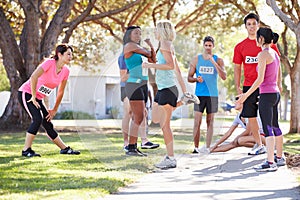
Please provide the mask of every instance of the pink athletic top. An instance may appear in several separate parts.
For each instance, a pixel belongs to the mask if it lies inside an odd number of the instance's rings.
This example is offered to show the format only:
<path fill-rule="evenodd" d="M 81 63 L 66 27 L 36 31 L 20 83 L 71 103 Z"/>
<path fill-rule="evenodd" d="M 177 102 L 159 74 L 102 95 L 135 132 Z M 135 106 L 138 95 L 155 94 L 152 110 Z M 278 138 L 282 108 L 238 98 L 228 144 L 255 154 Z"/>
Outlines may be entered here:
<path fill-rule="evenodd" d="M 264 79 L 260 86 L 259 85 L 260 94 L 267 93 L 275 93 L 279 92 L 279 89 L 277 83 L 278 73 L 280 65 L 280 62 L 278 54 L 275 51 L 275 57 L 273 62 L 269 64 L 266 65 Z M 266 50 L 268 50 L 267 48 Z"/>
<path fill-rule="evenodd" d="M 43 68 L 44 72 L 38 79 L 37 83 L 36 94 L 36 98 L 42 100 L 45 96 L 49 96 L 54 89 L 64 80 L 67 80 L 70 72 L 68 67 L 67 66 L 63 66 L 63 67 L 59 73 L 56 73 L 56 64 L 55 59 L 47 59 L 47 60 L 43 62 L 40 66 Z M 31 82 L 29 78 L 19 89 L 19 91 L 22 91 L 27 93 L 32 94 L 31 89 Z"/>

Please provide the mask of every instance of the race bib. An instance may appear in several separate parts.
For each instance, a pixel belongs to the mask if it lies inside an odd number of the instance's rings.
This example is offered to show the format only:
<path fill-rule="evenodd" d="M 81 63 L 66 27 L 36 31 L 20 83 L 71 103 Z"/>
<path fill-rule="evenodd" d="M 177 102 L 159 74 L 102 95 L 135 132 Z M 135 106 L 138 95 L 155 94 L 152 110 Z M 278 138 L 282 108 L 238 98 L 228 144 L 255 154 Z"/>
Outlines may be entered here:
<path fill-rule="evenodd" d="M 43 85 L 42 84 L 38 90 L 38 92 L 47 96 L 49 96 L 54 89 L 49 88 Z"/>
<path fill-rule="evenodd" d="M 199 73 L 202 74 L 214 74 L 214 67 L 204 66 L 200 66 L 199 69 Z"/>
<path fill-rule="evenodd" d="M 258 58 L 256 57 L 246 56 L 245 63 L 247 64 L 251 64 L 258 63 Z"/>

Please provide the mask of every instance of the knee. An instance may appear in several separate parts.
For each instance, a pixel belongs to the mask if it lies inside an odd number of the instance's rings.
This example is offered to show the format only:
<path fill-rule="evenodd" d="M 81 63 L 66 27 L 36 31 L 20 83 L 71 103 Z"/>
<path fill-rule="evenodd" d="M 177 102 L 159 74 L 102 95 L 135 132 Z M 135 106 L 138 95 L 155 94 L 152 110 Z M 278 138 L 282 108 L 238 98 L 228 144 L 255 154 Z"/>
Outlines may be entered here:
<path fill-rule="evenodd" d="M 143 121 L 143 117 L 135 117 L 134 119 L 134 123 L 138 125 L 141 125 Z"/>
<path fill-rule="evenodd" d="M 56 131 L 55 132 L 54 127 L 52 123 L 50 122 L 48 122 L 44 120 L 43 123 L 43 127 L 45 128 L 46 132 L 51 139 L 54 140 L 58 135 Z"/>
<path fill-rule="evenodd" d="M 46 131 L 48 135 L 52 140 L 56 139 L 58 135 L 56 131 L 53 129 L 52 130 Z"/>

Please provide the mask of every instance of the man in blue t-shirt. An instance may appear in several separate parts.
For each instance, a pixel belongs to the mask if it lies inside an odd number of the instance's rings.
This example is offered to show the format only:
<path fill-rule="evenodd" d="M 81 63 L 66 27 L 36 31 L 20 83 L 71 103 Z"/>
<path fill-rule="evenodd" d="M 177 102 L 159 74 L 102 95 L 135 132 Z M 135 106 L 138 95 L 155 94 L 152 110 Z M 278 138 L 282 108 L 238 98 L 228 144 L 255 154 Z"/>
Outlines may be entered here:
<path fill-rule="evenodd" d="M 219 58 L 215 55 L 214 55 L 212 51 L 214 47 L 214 39 L 210 36 L 206 36 L 203 41 L 203 53 L 195 56 L 191 62 L 188 75 L 188 82 L 192 83 L 196 82 L 196 86 L 195 95 L 200 99 L 200 104 L 194 104 L 194 131 L 193 129 L 194 143 L 195 147 L 193 153 L 199 153 L 200 128 L 202 119 L 202 116 L 205 109 L 207 114 L 206 118 L 207 126 L 206 143 L 206 147 L 204 147 L 204 151 L 208 151 L 209 148 L 212 141 L 213 129 L 214 113 L 218 112 L 218 89 L 217 85 L 218 76 L 220 76 L 222 80 L 226 80 L 226 71 L 225 71 L 223 59 Z"/>

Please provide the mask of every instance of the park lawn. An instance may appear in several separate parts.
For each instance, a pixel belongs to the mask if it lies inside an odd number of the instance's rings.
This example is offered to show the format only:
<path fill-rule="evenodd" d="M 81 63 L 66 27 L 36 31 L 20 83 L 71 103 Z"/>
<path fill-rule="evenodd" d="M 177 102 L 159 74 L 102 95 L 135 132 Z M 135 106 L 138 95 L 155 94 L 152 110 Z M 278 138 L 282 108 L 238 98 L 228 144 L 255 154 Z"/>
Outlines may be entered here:
<path fill-rule="evenodd" d="M 98 199 L 108 194 L 117 192 L 119 188 L 128 185 L 144 175 L 153 171 L 155 163 L 160 161 L 165 153 L 165 149 L 163 142 L 162 134 L 159 128 L 155 131 L 148 134 L 151 141 L 161 144 L 160 148 L 153 150 L 143 150 L 149 155 L 147 158 L 127 157 L 122 150 L 123 145 L 121 132 L 119 128 L 87 132 L 83 131 L 62 133 L 60 134 L 63 140 L 69 145 L 75 149 L 81 151 L 81 155 L 60 155 L 57 147 L 51 143 L 44 133 L 40 133 L 36 138 L 34 142 L 33 149 L 42 155 L 42 157 L 26 158 L 20 156 L 24 141 L 24 133 L 9 133 L 0 135 L 0 199 Z M 192 129 L 179 130 L 173 129 L 175 141 L 175 154 L 184 153 L 189 153 L 193 150 L 192 137 Z M 300 138 L 299 134 L 290 134 L 285 136 L 284 151 L 294 154 L 300 154 L 300 149 L 299 144 Z M 300 177 L 298 177 L 299 182 L 300 184 Z M 200 141 L 204 141 L 203 137 Z"/>
<path fill-rule="evenodd" d="M 78 132 L 59 133 L 66 144 L 77 150 L 81 150 L 81 155 L 63 155 L 59 154 L 59 150 L 48 138 L 44 133 L 40 133 L 36 138 L 33 145 L 34 150 L 42 155 L 42 157 L 27 158 L 20 156 L 24 141 L 25 133 L 12 133 L 0 134 L 0 199 L 98 199 L 108 194 L 117 192 L 119 188 L 127 185 L 144 175 L 153 171 L 155 163 L 160 161 L 165 153 L 162 135 L 160 131 L 150 136 L 151 141 L 161 144 L 160 148 L 152 150 L 143 150 L 150 155 L 146 158 L 134 157 L 126 157 L 122 149 L 123 145 L 122 136 L 120 130 L 107 130 L 102 132 L 86 132 L 85 134 Z M 192 150 L 191 131 L 187 134 L 175 133 L 176 146 L 177 146 L 175 153 L 184 153 L 185 149 Z M 105 133 L 110 131 L 110 134 Z"/>

